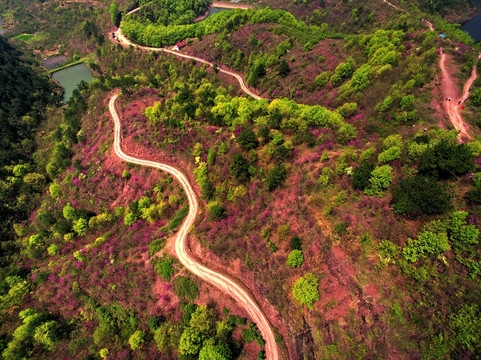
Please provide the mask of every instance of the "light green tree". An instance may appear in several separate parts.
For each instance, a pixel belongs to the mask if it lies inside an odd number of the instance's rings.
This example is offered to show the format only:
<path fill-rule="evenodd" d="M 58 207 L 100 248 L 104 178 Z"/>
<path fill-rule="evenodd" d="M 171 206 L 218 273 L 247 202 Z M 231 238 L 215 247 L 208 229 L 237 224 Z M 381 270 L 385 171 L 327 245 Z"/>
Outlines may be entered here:
<path fill-rule="evenodd" d="M 198 329 L 188 327 L 184 329 L 180 339 L 178 350 L 181 355 L 192 355 L 194 356 L 198 354 L 201 348 L 204 339 L 201 333 Z"/>
<path fill-rule="evenodd" d="M 313 302 L 319 299 L 319 289 L 318 291 L 319 282 L 318 278 L 314 274 L 310 273 L 306 273 L 303 277 L 299 278 L 295 283 L 293 287 L 293 294 L 294 298 L 298 303 L 302 305 L 306 305 L 310 310 L 313 310 Z"/>
<path fill-rule="evenodd" d="M 287 260 L 287 264 L 292 268 L 296 268 L 301 266 L 304 262 L 304 258 L 303 254 L 301 250 L 292 250 L 289 254 Z"/>
<path fill-rule="evenodd" d="M 366 188 L 364 192 L 368 195 L 373 196 L 382 196 L 384 190 L 388 188 L 393 178 L 392 167 L 388 165 L 384 165 L 375 168 L 371 173 L 371 176 L 369 180 L 370 185 Z"/>
<path fill-rule="evenodd" d="M 138 330 L 132 334 L 129 339 L 129 344 L 132 350 L 135 350 L 139 348 L 144 341 L 145 334 L 143 331 L 139 330 Z"/>

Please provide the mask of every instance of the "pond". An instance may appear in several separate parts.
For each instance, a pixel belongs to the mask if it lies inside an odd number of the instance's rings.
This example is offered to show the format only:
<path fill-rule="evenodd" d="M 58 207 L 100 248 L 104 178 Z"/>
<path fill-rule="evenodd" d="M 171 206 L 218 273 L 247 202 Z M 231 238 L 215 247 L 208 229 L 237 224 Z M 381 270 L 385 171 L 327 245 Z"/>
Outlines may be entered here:
<path fill-rule="evenodd" d="M 0 19 L 0 35 L 2 35 L 6 32 L 5 31 L 1 29 L 1 28 L 3 21 L 4 20 Z"/>
<path fill-rule="evenodd" d="M 47 69 L 51 70 L 61 65 L 66 61 L 67 57 L 64 55 L 59 55 L 43 59 L 42 61 L 44 65 Z"/>
<path fill-rule="evenodd" d="M 460 29 L 469 33 L 470 36 L 476 41 L 481 41 L 481 13 L 478 14 L 478 15 L 469 21 L 464 24 Z M 481 2 L 480 1 L 476 2 L 481 4 Z"/>
<path fill-rule="evenodd" d="M 216 14 L 225 11 L 232 10 L 234 9 L 226 8 L 216 7 L 212 7 L 209 11 L 207 18 L 214 14 Z"/>
<path fill-rule="evenodd" d="M 73 91 L 78 85 L 82 81 L 90 82 L 93 78 L 92 74 L 86 64 L 82 63 L 56 72 L 52 73 L 52 78 L 59 82 L 65 91 L 63 101 L 64 105 L 69 100 L 72 95 Z"/>

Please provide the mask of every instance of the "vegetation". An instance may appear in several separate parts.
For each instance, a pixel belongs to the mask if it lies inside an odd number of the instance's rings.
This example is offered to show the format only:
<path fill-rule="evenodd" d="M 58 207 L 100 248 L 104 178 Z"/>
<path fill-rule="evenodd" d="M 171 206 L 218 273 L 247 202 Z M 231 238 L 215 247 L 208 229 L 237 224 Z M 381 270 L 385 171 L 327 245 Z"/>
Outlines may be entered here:
<path fill-rule="evenodd" d="M 307 273 L 296 281 L 293 287 L 293 293 L 294 299 L 302 305 L 306 305 L 310 310 L 313 310 L 313 305 L 314 301 L 319 300 L 319 292 L 318 288 L 319 284 L 318 278 L 312 273 Z"/>
<path fill-rule="evenodd" d="M 122 120 L 122 149 L 133 156 L 164 159 L 195 179 L 201 210 L 189 234 L 193 251 L 234 273 L 281 317 L 275 337 L 282 357 L 293 351 L 305 358 L 348 359 L 389 357 L 392 352 L 405 357 L 433 359 L 479 357 L 481 255 L 480 251 L 481 147 L 477 140 L 459 144 L 456 132 L 442 130 L 428 103 L 439 100 L 431 91 L 436 85 L 438 50 L 442 45 L 462 84 L 470 75 L 479 51 L 460 29 L 444 20 L 460 16 L 444 2 L 429 5 L 406 1 L 399 13 L 383 1 L 262 1 L 257 9 L 226 11 L 194 24 L 193 20 L 208 8 L 208 1 L 111 1 L 92 4 L 80 2 L 24 2 L 12 0 L 0 4 L 0 12 L 10 43 L 25 49 L 23 56 L 0 37 L 2 76 L 0 115 L 4 124 L 2 142 L 2 266 L 0 280 L 0 351 L 3 358 L 102 358 L 265 359 L 264 341 L 255 323 L 239 317 L 221 295 L 187 272 L 172 254 L 172 240 L 189 210 L 186 196 L 179 183 L 160 171 L 118 161 L 113 157 L 107 100 L 114 91 L 122 92 L 116 104 Z M 84 58 L 96 76 L 91 84 L 81 84 L 67 106 L 57 109 L 61 92 L 41 73 L 28 53 L 33 49 L 43 57 L 58 51 L 74 61 Z M 122 47 L 114 38 L 103 38 L 122 19 L 123 32 L 139 43 L 166 46 L 187 38 L 189 45 L 181 50 L 217 64 L 213 68 L 160 53 Z M 479 125 L 479 81 L 474 82 L 462 115 L 472 128 Z M 234 69 L 263 100 L 247 97 L 217 69 Z M 428 31 L 422 17 L 431 19 L 437 32 Z M 443 41 L 435 35 L 440 30 L 449 36 Z M 140 4 L 141 10 L 124 15 Z"/>

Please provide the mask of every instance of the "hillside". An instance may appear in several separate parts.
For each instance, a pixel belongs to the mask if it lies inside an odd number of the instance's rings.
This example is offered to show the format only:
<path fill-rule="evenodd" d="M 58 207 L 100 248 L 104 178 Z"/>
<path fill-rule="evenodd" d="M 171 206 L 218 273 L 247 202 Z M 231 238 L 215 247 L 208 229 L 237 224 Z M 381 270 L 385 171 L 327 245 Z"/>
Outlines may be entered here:
<path fill-rule="evenodd" d="M 471 3 L 356 1 L 250 1 L 251 8 L 223 11 L 198 22 L 192 22 L 210 6 L 209 2 L 159 0 L 137 4 L 124 2 L 77 3 L 47 1 L 31 6 L 57 10 L 36 16 L 29 34 L 50 34 L 49 40 L 23 41 L 16 34 L 26 32 L 24 25 L 12 20 L 7 37 L 27 52 L 57 49 L 70 56 L 86 57 L 96 77 L 90 84 L 81 83 L 66 107 L 57 108 L 59 93 L 34 64 L 0 37 L 0 60 L 7 91 L 0 92 L 3 129 L 3 206 L 11 214 L 5 221 L 7 255 L 4 259 L 0 289 L 0 352 L 5 359 L 304 359 L 409 359 L 478 358 L 481 354 L 481 244 L 481 148 L 480 137 L 481 91 L 479 45 L 449 21 L 459 18 L 461 8 L 471 12 Z M 68 6 L 86 16 L 72 18 L 73 27 L 68 30 L 46 21 L 64 19 Z M 27 16 L 30 7 L 12 1 L 1 10 Z M 184 174 L 187 181 L 151 167 L 160 163 Z M 178 52 L 171 51 L 172 45 L 186 38 L 188 44 Z M 269 322 L 255 324 L 250 315 L 257 312 Z M 198 212 L 189 212 L 192 197 L 198 200 Z M 216 282 L 221 277 L 229 280 L 228 291 Z M 120 129 L 114 140 L 114 121 L 117 113 Z M 210 270 L 201 276 L 200 266 Z"/>

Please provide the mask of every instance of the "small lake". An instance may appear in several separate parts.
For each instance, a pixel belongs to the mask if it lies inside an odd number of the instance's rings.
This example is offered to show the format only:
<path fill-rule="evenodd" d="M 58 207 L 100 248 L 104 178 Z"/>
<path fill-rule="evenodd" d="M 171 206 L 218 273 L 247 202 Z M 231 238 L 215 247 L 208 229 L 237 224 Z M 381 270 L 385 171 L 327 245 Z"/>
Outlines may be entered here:
<path fill-rule="evenodd" d="M 42 60 L 42 61 L 45 67 L 50 70 L 57 68 L 65 62 L 67 58 L 65 55 L 58 55 L 48 58 Z"/>
<path fill-rule="evenodd" d="M 86 64 L 82 63 L 56 72 L 52 73 L 52 78 L 59 82 L 64 89 L 65 90 L 64 95 L 63 102 L 65 105 L 72 95 L 73 90 L 77 88 L 78 84 L 82 81 L 90 82 L 93 78 L 92 74 Z"/>
<path fill-rule="evenodd" d="M 0 35 L 2 35 L 6 32 L 4 30 L 0 29 Z M 3 21 L 4 20 L 0 19 L 0 28 L 2 25 Z"/>
<path fill-rule="evenodd" d="M 212 7 L 209 11 L 207 18 L 214 14 L 216 14 L 225 11 L 232 10 L 234 9 L 226 8 L 216 7 Z"/>
<path fill-rule="evenodd" d="M 470 36 L 476 41 L 481 41 L 481 13 L 478 14 L 478 15 L 463 25 L 460 29 L 469 33 Z M 477 2 L 481 7 L 481 2 Z"/>

